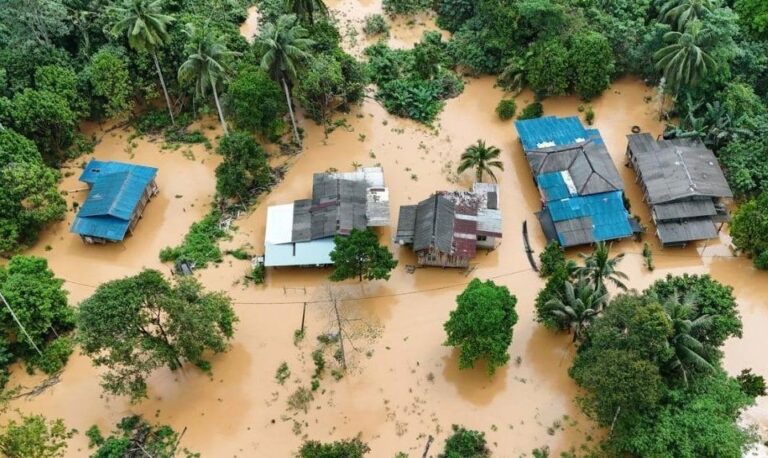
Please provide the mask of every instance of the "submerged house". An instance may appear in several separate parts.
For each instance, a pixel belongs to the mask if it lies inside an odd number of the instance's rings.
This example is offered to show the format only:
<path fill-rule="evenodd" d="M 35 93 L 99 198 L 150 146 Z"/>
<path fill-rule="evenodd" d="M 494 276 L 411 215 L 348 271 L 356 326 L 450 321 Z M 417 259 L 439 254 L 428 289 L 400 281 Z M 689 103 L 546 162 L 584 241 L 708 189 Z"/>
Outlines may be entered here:
<path fill-rule="evenodd" d="M 477 248 L 495 248 L 497 238 L 502 237 L 502 223 L 499 205 L 499 190 L 497 184 L 475 183 L 471 191 L 438 192 L 416 205 L 400 206 L 397 230 L 393 242 L 403 245 L 412 245 L 419 265 L 447 267 L 467 267 L 471 259 L 476 256 Z"/>
<path fill-rule="evenodd" d="M 647 133 L 628 135 L 627 159 L 636 172 L 644 194 L 644 199 L 650 206 L 653 221 L 656 227 L 656 233 L 664 246 L 682 246 L 689 242 L 718 237 L 718 225 L 728 220 L 728 213 L 721 199 L 734 197 L 713 152 L 697 139 L 685 139 L 657 140 Z"/>
<path fill-rule="evenodd" d="M 542 210 L 536 214 L 548 241 L 558 241 L 561 247 L 567 247 L 625 238 L 640 230 L 639 224 L 630 216 L 624 203 L 623 183 L 598 130 L 584 128 L 577 117 L 559 118 L 552 116 L 514 122 L 526 157 L 541 196 Z"/>
<path fill-rule="evenodd" d="M 330 254 L 334 247 L 334 236 L 347 235 L 354 229 L 364 230 L 368 227 L 385 226 L 389 224 L 389 193 L 384 184 L 383 170 L 379 167 L 364 167 L 348 173 L 316 173 L 313 177 L 312 198 L 299 200 L 286 204 L 268 206 L 266 224 L 264 265 L 268 267 L 291 266 L 319 266 L 332 264 Z"/>
<path fill-rule="evenodd" d="M 122 241 L 128 233 L 132 233 L 150 199 L 159 191 L 155 180 L 157 169 L 152 167 L 113 161 L 99 161 L 94 159 L 88 163 L 79 179 L 90 187 L 89 194 L 79 211 L 69 231 L 79 235 L 85 243 L 102 243 Z"/>

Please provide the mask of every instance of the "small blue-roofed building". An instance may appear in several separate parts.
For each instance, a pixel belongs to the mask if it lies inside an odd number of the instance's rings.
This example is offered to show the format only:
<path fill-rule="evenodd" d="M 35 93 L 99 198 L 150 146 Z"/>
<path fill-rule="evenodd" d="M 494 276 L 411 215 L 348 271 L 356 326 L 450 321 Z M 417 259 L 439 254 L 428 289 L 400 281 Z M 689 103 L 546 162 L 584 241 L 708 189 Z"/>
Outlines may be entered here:
<path fill-rule="evenodd" d="M 562 247 L 567 247 L 625 238 L 640 230 L 639 226 L 629 214 L 624 204 L 623 183 L 598 130 L 585 128 L 577 117 L 560 118 L 549 116 L 535 119 L 519 120 L 515 123 L 525 155 L 541 195 L 542 210 L 536 214 L 548 241 L 557 240 Z"/>
<path fill-rule="evenodd" d="M 113 161 L 99 161 L 94 159 L 88 163 L 79 179 L 90 187 L 88 196 L 82 205 L 71 227 L 71 232 L 80 235 L 85 243 L 102 243 L 122 241 L 128 233 L 132 233 L 148 202 L 159 191 L 155 180 L 157 169 L 152 167 Z"/>

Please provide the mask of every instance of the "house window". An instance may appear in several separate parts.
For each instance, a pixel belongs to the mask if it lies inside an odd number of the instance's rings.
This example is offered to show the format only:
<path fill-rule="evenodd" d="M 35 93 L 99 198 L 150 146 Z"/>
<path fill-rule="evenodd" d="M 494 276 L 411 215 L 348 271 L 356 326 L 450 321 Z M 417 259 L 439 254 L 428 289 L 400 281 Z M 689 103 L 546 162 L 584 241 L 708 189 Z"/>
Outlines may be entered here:
<path fill-rule="evenodd" d="M 481 242 L 487 241 L 487 236 L 483 235 L 478 235 L 477 238 L 478 241 L 483 241 Z"/>

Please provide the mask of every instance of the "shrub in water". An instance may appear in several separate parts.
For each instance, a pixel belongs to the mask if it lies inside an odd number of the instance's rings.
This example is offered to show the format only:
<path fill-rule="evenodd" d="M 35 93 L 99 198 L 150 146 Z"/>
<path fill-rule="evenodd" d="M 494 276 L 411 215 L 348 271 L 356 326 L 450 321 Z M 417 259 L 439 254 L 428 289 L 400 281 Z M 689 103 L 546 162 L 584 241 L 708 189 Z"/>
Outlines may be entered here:
<path fill-rule="evenodd" d="M 496 112 L 500 119 L 505 120 L 511 119 L 515 116 L 516 110 L 516 104 L 515 100 L 511 99 L 506 99 L 500 101 L 496 108 Z"/>

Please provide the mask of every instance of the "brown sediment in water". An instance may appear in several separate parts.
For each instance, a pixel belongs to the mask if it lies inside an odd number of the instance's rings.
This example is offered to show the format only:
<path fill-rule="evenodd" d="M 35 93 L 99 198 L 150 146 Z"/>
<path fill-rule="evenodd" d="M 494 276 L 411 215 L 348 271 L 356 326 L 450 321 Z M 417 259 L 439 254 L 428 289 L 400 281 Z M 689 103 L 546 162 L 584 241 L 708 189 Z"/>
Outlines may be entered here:
<path fill-rule="evenodd" d="M 122 398 L 102 398 L 97 371 L 84 356 L 74 354 L 57 384 L 33 399 L 14 401 L 13 407 L 62 419 L 82 432 L 94 423 L 107 430 L 125 415 L 135 412 L 178 429 L 188 428 L 181 445 L 207 456 L 291 457 L 305 437 L 322 440 L 350 437 L 360 433 L 373 450 L 371 457 L 390 457 L 400 450 L 419 457 L 429 434 L 435 435 L 434 456 L 453 423 L 485 431 L 493 450 L 500 456 L 514 456 L 548 444 L 555 454 L 584 443 L 588 434 L 599 436 L 572 401 L 578 390 L 566 374 L 574 351 L 568 336 L 551 334 L 533 321 L 533 300 L 543 283 L 527 264 L 520 226 L 528 219 L 532 246 L 538 253 L 546 243 L 533 214 L 539 207 L 539 198 L 511 122 L 500 121 L 493 110 L 503 95 L 490 77 L 469 80 L 463 95 L 448 101 L 435 130 L 387 114 L 374 100 L 345 116 L 348 123 L 325 138 L 322 127 L 303 121 L 307 132 L 304 151 L 294 158 L 284 180 L 249 213 L 236 222 L 238 229 L 225 248 L 249 244 L 253 253 L 262 254 L 266 206 L 309 196 L 312 173 L 333 168 L 349 170 L 354 162 L 364 165 L 382 164 L 390 191 L 392 222 L 379 233 L 401 262 L 389 282 L 344 283 L 345 306 L 372 326 L 356 342 L 351 372 L 338 382 L 326 373 L 307 414 L 287 412 L 286 399 L 299 386 L 309 386 L 315 337 L 331 329 L 327 305 L 322 304 L 328 269 L 276 269 L 269 272 L 265 286 L 245 286 L 241 280 L 249 263 L 230 258 L 197 274 L 208 288 L 227 291 L 234 300 L 240 321 L 230 352 L 212 357 L 213 373 L 210 377 L 191 366 L 175 373 L 161 369 L 149 380 L 150 399 L 134 407 Z M 214 169 L 220 158 L 198 145 L 190 148 L 194 156 L 160 149 L 161 143 L 138 138 L 127 153 L 129 131 L 107 132 L 93 155 L 101 159 L 129 160 L 159 167 L 160 195 L 150 203 L 134 235 L 121 244 L 89 247 L 67 231 L 75 212 L 68 213 L 67 220 L 52 227 L 29 253 L 47 257 L 53 270 L 65 280 L 73 305 L 91 294 L 95 285 L 151 267 L 169 270 L 156 258 L 160 248 L 180 242 L 191 223 L 206 214 L 215 186 Z M 457 178 L 452 171 L 465 147 L 481 138 L 502 149 L 506 171 L 499 173 L 505 237 L 497 250 L 476 257 L 477 268 L 468 276 L 456 270 L 420 269 L 409 275 L 403 267 L 416 262 L 410 250 L 391 245 L 391 231 L 400 205 L 417 202 L 436 190 L 460 189 L 471 184 L 470 173 Z M 755 357 L 752 350 L 765 344 L 767 274 L 755 271 L 747 259 L 732 257 L 725 233 L 720 239 L 682 249 L 660 249 L 654 236 L 645 237 L 653 247 L 656 270 L 649 273 L 643 266 L 641 242 L 625 241 L 614 245 L 614 250 L 628 253 L 621 267 L 638 291 L 667 274 L 706 273 L 734 288 L 744 321 L 744 339 L 727 342 L 725 365 L 732 374 L 747 366 L 768 375 L 767 359 Z M 455 297 L 472 277 L 492 279 L 517 294 L 520 319 L 515 327 L 510 363 L 488 379 L 483 367 L 458 372 L 455 351 L 443 346 L 443 323 L 455 305 Z M 600 131 L 622 175 L 633 211 L 650 227 L 649 214 L 632 171 L 624 167 L 625 136 L 634 124 L 657 136 L 663 128 L 646 98 L 654 93 L 636 78 L 622 78 L 592 104 Z M 561 97 L 544 100 L 546 115 L 579 115 L 577 97 Z M 330 6 L 354 13 L 357 20 L 380 9 L 380 3 L 342 1 Z M 744 417 L 768 427 L 768 402 L 762 401 Z M 307 300 L 307 337 L 297 348 L 292 341 Z M 85 456 L 88 441 L 80 434 L 72 442 L 67 456 Z M 15 370 L 11 383 L 32 386 L 43 378 Z M 283 387 L 274 380 L 275 370 L 285 360 L 293 373 Z M 82 189 L 76 174 L 62 181 L 62 190 Z M 518 95 L 518 107 L 534 99 L 529 92 Z M 206 128 L 213 121 L 202 122 L 211 139 L 219 131 Z M 294 419 L 302 424 L 300 436 L 293 433 Z M 548 430 L 558 420 L 565 429 Z M 68 197 L 82 201 L 83 192 Z"/>

